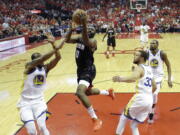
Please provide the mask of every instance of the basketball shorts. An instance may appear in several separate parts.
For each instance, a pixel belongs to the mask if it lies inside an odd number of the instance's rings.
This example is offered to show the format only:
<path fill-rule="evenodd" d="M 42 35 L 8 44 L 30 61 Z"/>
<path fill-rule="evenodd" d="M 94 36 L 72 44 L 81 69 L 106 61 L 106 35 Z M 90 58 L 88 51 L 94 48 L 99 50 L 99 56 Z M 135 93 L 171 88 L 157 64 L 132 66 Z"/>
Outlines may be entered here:
<path fill-rule="evenodd" d="M 131 99 L 127 105 L 124 110 L 124 115 L 128 118 L 132 120 L 134 120 L 138 122 L 144 122 L 151 110 L 153 102 L 153 98 L 152 94 L 148 95 L 149 94 L 135 94 Z"/>
<path fill-rule="evenodd" d="M 43 98 L 33 99 L 29 99 L 21 98 L 18 104 L 18 106 L 20 113 L 21 120 L 25 123 L 36 120 L 43 114 L 46 113 L 47 109 L 47 106 Z"/>
<path fill-rule="evenodd" d="M 110 46 L 115 47 L 116 45 L 116 43 L 115 38 L 111 38 L 107 39 L 107 45 Z"/>
<path fill-rule="evenodd" d="M 91 84 L 92 86 L 92 81 L 93 81 L 96 75 L 96 70 L 95 65 L 91 65 L 93 66 L 89 66 L 83 69 L 78 69 L 77 72 L 77 78 L 78 84 L 83 84 L 87 86 L 88 88 Z"/>

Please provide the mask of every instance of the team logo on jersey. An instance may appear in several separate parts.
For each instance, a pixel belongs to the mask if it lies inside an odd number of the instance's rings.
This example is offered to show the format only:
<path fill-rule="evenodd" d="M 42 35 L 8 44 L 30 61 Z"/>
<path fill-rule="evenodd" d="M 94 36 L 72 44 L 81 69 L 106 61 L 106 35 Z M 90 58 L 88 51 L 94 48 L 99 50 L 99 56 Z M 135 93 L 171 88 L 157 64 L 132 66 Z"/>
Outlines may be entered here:
<path fill-rule="evenodd" d="M 33 80 L 34 85 L 36 86 L 40 86 L 44 84 L 44 80 L 45 80 L 43 75 L 36 75 Z"/>
<path fill-rule="evenodd" d="M 150 62 L 150 66 L 153 68 L 157 68 L 159 64 L 158 60 L 154 59 L 153 58 Z"/>

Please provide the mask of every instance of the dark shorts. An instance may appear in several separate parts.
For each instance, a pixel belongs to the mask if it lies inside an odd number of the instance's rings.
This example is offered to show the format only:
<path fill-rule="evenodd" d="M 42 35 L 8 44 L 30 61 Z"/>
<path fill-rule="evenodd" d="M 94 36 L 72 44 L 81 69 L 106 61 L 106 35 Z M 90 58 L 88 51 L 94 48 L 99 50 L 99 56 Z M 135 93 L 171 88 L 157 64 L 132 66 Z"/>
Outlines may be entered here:
<path fill-rule="evenodd" d="M 95 65 L 91 65 L 93 66 L 89 66 L 83 69 L 78 69 L 77 72 L 77 78 L 78 84 L 80 80 L 84 80 L 90 83 L 90 85 L 92 85 L 92 81 L 93 81 L 96 75 L 96 70 Z"/>
<path fill-rule="evenodd" d="M 107 39 L 107 45 L 110 46 L 115 47 L 116 45 L 116 43 L 115 38 L 111 38 Z"/>

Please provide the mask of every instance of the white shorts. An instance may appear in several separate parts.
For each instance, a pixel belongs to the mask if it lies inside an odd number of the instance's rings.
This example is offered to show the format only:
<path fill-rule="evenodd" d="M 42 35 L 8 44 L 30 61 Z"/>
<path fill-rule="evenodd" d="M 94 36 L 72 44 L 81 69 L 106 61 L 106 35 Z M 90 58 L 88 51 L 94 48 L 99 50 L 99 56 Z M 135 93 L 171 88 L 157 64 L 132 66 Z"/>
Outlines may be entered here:
<path fill-rule="evenodd" d="M 140 37 L 140 41 L 143 42 L 148 42 L 148 35 L 141 35 Z"/>
<path fill-rule="evenodd" d="M 139 122 L 144 122 L 144 121 L 147 117 L 151 110 L 153 102 L 153 98 L 152 94 L 135 94 L 131 99 L 127 105 L 124 111 L 124 115 L 130 119 L 135 120 Z"/>
<path fill-rule="evenodd" d="M 82 84 L 86 86 L 87 88 L 91 85 L 90 84 L 88 81 L 84 80 L 80 80 L 79 83 L 79 85 Z"/>
<path fill-rule="evenodd" d="M 24 123 L 31 121 L 37 120 L 37 118 L 39 118 L 42 114 L 46 113 L 47 109 L 47 106 L 43 98 L 33 99 L 29 99 L 21 98 L 18 104 L 18 107 L 20 111 L 20 115 L 21 119 Z"/>

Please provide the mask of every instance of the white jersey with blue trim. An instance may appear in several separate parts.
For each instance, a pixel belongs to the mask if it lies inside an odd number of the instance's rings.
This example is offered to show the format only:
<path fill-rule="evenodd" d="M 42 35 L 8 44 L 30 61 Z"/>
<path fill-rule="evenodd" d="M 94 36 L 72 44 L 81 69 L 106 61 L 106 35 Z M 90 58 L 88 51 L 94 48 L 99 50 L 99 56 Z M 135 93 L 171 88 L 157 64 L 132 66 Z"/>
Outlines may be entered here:
<path fill-rule="evenodd" d="M 151 28 L 147 25 L 142 25 L 141 24 L 140 29 L 141 36 L 148 36 L 148 30 Z"/>
<path fill-rule="evenodd" d="M 161 55 L 161 50 L 160 50 L 154 55 L 152 54 L 150 50 L 149 51 L 148 50 L 149 54 L 148 62 L 152 69 L 153 74 L 154 78 L 161 77 L 164 75 L 163 66 L 163 59 L 162 61 L 161 57 L 160 53 Z"/>
<path fill-rule="evenodd" d="M 44 67 L 40 68 L 38 68 L 36 67 L 34 71 L 31 73 L 27 75 L 26 76 L 24 82 L 23 90 L 21 94 L 22 97 L 24 98 L 31 99 L 35 99 L 43 97 L 43 91 L 45 90 L 46 82 L 46 72 Z"/>
<path fill-rule="evenodd" d="M 153 74 L 150 66 L 141 64 L 140 66 L 144 69 L 144 76 L 140 79 L 137 81 L 136 89 L 136 93 L 139 94 L 148 94 L 152 95 L 152 84 Z"/>

